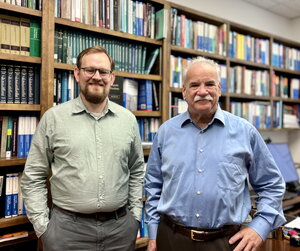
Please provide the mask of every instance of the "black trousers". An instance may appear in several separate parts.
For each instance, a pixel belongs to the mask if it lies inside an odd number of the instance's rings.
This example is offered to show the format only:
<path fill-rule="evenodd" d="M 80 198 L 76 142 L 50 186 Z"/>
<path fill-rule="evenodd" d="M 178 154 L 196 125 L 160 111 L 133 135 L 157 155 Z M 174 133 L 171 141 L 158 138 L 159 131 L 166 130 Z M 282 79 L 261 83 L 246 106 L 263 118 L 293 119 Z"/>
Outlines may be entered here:
<path fill-rule="evenodd" d="M 157 244 L 157 251 L 232 251 L 238 244 L 238 242 L 232 245 L 229 244 L 229 240 L 232 236 L 227 236 L 218 238 L 212 241 L 208 241 L 202 242 L 195 241 L 188 237 L 177 232 L 175 232 L 165 221 L 163 217 L 159 224 L 158 228 L 157 239 L 156 238 Z"/>

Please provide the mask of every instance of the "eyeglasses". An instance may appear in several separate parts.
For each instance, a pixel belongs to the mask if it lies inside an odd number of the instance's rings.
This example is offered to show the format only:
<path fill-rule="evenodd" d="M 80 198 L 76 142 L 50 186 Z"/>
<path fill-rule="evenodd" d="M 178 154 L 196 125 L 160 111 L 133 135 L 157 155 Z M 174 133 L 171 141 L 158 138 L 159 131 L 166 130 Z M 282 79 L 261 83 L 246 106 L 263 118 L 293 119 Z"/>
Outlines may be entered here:
<path fill-rule="evenodd" d="M 112 72 L 111 70 L 101 69 L 100 67 L 100 69 L 88 67 L 83 67 L 79 69 L 82 69 L 87 77 L 92 77 L 96 74 L 97 70 L 99 74 L 102 79 L 105 79 L 109 78 Z"/>

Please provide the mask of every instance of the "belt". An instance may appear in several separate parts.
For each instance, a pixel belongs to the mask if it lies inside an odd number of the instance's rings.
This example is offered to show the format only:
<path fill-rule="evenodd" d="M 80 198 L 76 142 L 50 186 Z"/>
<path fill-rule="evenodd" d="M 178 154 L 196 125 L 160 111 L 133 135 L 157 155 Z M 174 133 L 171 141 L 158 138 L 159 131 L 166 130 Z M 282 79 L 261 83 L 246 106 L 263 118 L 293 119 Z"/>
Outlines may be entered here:
<path fill-rule="evenodd" d="M 126 206 L 124 206 L 120 208 L 115 211 L 109 212 L 99 212 L 95 213 L 87 214 L 82 213 L 74 212 L 67 210 L 61 208 L 55 205 L 53 207 L 66 214 L 81 218 L 87 218 L 94 219 L 98 220 L 102 222 L 107 221 L 111 219 L 117 219 L 126 215 Z"/>
<path fill-rule="evenodd" d="M 240 230 L 240 225 L 227 225 L 221 228 L 210 229 L 208 228 L 200 228 L 186 227 L 182 225 L 177 224 L 171 220 L 168 216 L 164 215 L 163 214 L 162 219 L 167 225 L 173 229 L 173 231 L 179 233 L 188 237 L 192 240 L 194 241 L 198 241 L 202 242 L 206 241 L 210 241 L 227 236 L 233 235 Z"/>

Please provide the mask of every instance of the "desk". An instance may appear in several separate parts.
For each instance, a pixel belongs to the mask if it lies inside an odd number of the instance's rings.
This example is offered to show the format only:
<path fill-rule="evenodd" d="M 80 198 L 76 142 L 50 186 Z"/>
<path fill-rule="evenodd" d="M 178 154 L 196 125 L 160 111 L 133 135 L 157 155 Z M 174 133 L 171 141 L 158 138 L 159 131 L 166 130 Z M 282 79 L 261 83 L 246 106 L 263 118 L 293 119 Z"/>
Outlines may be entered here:
<path fill-rule="evenodd" d="M 265 243 L 263 245 L 258 251 L 299 251 L 300 249 L 300 247 L 294 247 L 289 245 L 289 240 L 283 240 L 271 239 L 267 239 Z"/>
<path fill-rule="evenodd" d="M 300 195 L 299 195 L 296 197 L 288 200 L 284 200 L 283 203 L 283 207 L 289 206 L 293 206 L 293 208 L 285 211 L 284 213 L 288 215 L 296 215 L 300 214 Z"/>

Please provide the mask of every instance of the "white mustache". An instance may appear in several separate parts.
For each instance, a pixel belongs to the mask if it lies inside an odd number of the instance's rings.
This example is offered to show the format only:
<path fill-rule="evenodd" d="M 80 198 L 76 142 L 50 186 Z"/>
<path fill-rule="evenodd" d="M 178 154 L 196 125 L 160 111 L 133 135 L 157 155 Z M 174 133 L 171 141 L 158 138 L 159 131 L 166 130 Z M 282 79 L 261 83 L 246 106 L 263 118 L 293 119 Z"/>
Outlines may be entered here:
<path fill-rule="evenodd" d="M 207 95 L 204 97 L 202 97 L 198 95 L 195 96 L 194 100 L 195 102 L 201 100 L 205 100 L 212 101 L 213 100 L 212 96 L 208 94 L 209 95 Z"/>

